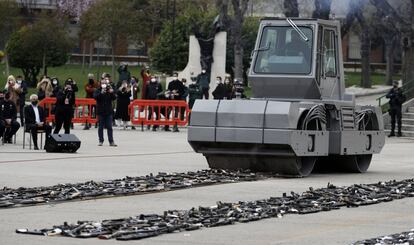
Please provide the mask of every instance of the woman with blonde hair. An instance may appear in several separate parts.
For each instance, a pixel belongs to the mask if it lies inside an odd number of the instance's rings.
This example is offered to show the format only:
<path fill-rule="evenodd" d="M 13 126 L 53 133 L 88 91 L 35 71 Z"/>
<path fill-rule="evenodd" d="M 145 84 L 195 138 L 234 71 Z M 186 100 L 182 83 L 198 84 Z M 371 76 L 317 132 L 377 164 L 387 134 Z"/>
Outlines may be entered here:
<path fill-rule="evenodd" d="M 41 81 L 37 84 L 38 94 L 38 100 L 40 101 L 47 97 L 51 97 L 51 96 L 53 93 L 53 87 L 51 81 L 49 77 L 44 76 Z"/>
<path fill-rule="evenodd" d="M 5 86 L 5 90 L 10 93 L 10 98 L 9 100 L 13 102 L 16 105 L 18 105 L 19 99 L 19 95 L 21 91 L 20 85 L 16 83 L 16 80 L 14 76 L 12 75 L 10 75 L 7 80 L 7 82 Z M 19 112 L 19 108 L 18 107 L 17 112 Z"/>

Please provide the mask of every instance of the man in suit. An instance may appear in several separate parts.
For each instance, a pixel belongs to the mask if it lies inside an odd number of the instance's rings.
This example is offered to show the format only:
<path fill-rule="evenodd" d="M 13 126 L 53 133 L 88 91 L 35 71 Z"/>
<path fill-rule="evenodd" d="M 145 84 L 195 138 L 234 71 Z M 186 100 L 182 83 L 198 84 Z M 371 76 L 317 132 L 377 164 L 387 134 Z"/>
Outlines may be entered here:
<path fill-rule="evenodd" d="M 31 104 L 26 106 L 24 109 L 25 120 L 26 128 L 31 132 L 33 140 L 35 150 L 38 150 L 37 137 L 37 133 L 39 129 L 41 130 L 45 130 L 46 134 L 46 138 L 50 135 L 52 128 L 45 122 L 46 120 L 46 113 L 44 109 L 42 107 L 38 106 L 38 96 L 34 94 L 30 95 L 30 100 Z"/>

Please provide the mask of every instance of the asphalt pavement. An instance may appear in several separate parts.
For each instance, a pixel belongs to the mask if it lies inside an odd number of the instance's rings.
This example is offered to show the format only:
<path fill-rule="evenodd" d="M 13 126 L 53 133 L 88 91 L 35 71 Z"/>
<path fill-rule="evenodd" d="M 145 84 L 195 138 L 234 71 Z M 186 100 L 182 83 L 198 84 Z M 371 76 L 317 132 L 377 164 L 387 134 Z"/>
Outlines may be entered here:
<path fill-rule="evenodd" d="M 119 197 L 8 209 L 0 209 L 0 244 L 168 244 L 348 244 L 354 241 L 414 229 L 414 198 L 410 198 L 358 208 L 343 208 L 339 210 L 306 215 L 287 215 L 282 218 L 273 218 L 245 224 L 239 224 L 164 235 L 139 241 L 120 242 L 115 240 L 103 241 L 95 238 L 83 239 L 21 235 L 15 233 L 15 228 L 48 228 L 66 221 L 73 223 L 79 220 L 97 220 L 128 217 L 144 213 L 161 213 L 165 210 L 174 209 L 188 209 L 192 207 L 215 205 L 216 201 L 233 202 L 263 199 L 273 196 L 280 196 L 285 192 L 304 192 L 310 187 L 325 187 L 329 181 L 337 186 L 412 178 L 414 174 L 414 138 L 393 138 L 387 140 L 382 153 L 374 156 L 370 169 L 364 174 L 324 173 L 313 174 L 306 178 L 274 178 L 261 181 L 218 185 L 136 196 Z M 99 148 L 96 129 L 84 131 L 78 126 L 73 132 L 83 141 L 81 147 L 76 154 L 54 153 L 22 149 L 22 135 L 20 130 L 15 145 L 0 145 L 0 187 L 29 187 L 81 182 L 92 180 L 104 180 L 162 172 L 184 172 L 208 168 L 206 161 L 201 155 L 194 153 L 186 140 L 186 130 L 182 129 L 180 133 L 114 129 L 114 137 L 118 147 L 109 147 L 107 142 Z"/>

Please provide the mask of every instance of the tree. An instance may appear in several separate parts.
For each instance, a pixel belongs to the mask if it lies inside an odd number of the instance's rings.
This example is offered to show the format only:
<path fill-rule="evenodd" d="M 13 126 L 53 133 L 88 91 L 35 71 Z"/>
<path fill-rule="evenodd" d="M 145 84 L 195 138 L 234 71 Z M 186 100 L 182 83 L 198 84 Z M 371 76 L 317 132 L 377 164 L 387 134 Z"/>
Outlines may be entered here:
<path fill-rule="evenodd" d="M 193 32 L 193 27 L 196 26 L 202 35 L 206 35 L 210 30 L 214 19 L 217 13 L 206 6 L 205 11 L 200 11 L 199 3 L 193 3 L 189 2 L 185 9 L 182 9 L 176 19 L 175 26 L 174 39 L 173 34 L 172 22 L 165 22 L 162 30 L 149 53 L 152 64 L 157 70 L 168 73 L 171 73 L 176 70 L 180 70 L 184 69 L 188 61 L 188 53 L 189 37 Z M 172 45 L 173 38 L 175 45 Z"/>
<path fill-rule="evenodd" d="M 47 18 L 42 18 L 34 23 L 33 25 L 24 26 L 10 37 L 6 50 L 9 55 L 10 64 L 15 67 L 21 68 L 26 80 L 31 82 L 34 85 L 42 67 L 44 70 L 44 74 L 47 75 L 47 67 L 54 67 L 64 65 L 68 59 L 68 54 L 72 47 L 72 43 L 68 35 L 66 27 L 62 25 L 52 17 Z"/>
<path fill-rule="evenodd" d="M 385 16 L 391 20 L 396 29 L 401 35 L 401 40 L 400 46 L 402 51 L 403 67 L 403 71 L 402 78 L 403 82 L 414 80 L 414 25 L 413 27 L 414 19 L 414 0 L 410 0 L 400 1 L 401 7 L 399 12 L 385 0 L 370 0 L 371 4 L 375 6 L 377 11 L 381 12 Z"/>
<path fill-rule="evenodd" d="M 16 28 L 18 23 L 18 18 L 15 16 L 18 16 L 18 7 L 16 1 L 8 0 L 4 0 L 0 1 L 0 49 L 4 54 L 3 50 L 6 48 L 7 41 L 10 36 Z M 5 56 L 6 64 L 6 74 L 8 77 L 9 73 L 9 67 L 8 56 L 6 52 Z M 1 57 L 0 60 L 1 61 L 3 57 Z"/>
<path fill-rule="evenodd" d="M 82 14 L 86 11 L 92 6 L 95 1 L 96 0 L 79 0 L 75 1 L 71 0 L 56 0 L 57 7 L 59 11 L 72 18 L 77 21 L 79 21 Z"/>
<path fill-rule="evenodd" d="M 327 19 L 331 18 L 330 17 L 330 13 L 332 0 L 314 0 L 315 8 L 312 15 L 312 18 Z"/>
<path fill-rule="evenodd" d="M 94 3 L 91 8 L 89 8 L 81 18 L 81 23 L 82 33 L 87 36 L 91 40 L 102 40 L 108 44 L 111 48 L 112 74 L 115 75 L 115 49 L 118 43 L 122 39 L 127 40 L 133 37 L 141 23 L 140 21 L 144 16 L 135 14 L 134 7 L 134 2 L 126 0 L 102 0 Z"/>
<path fill-rule="evenodd" d="M 299 13 L 298 2 L 297 0 L 284 0 L 283 3 L 284 13 L 286 17 L 299 17 Z"/>
<path fill-rule="evenodd" d="M 243 70 L 246 71 L 250 68 L 250 64 L 251 54 L 255 47 L 254 47 L 259 27 L 260 19 L 256 17 L 246 17 L 246 18 L 243 24 L 242 34 L 244 55 L 243 56 Z M 234 49 L 227 49 L 227 57 L 226 62 L 227 72 L 233 75 L 234 59 Z M 247 75 L 245 71 L 243 74 L 243 80 L 247 82 Z M 228 43 L 230 47 L 230 40 L 229 38 Z"/>
<path fill-rule="evenodd" d="M 234 51 L 234 77 L 240 80 L 242 80 L 244 76 L 243 65 L 243 58 L 244 56 L 243 41 L 244 43 L 242 29 L 243 31 L 243 24 L 248 6 L 250 0 L 231 0 L 231 3 L 233 16 L 230 16 L 228 12 L 229 6 L 229 0 L 217 0 L 217 6 L 221 13 L 227 28 L 226 28 L 229 33 L 230 43 L 233 47 Z"/>

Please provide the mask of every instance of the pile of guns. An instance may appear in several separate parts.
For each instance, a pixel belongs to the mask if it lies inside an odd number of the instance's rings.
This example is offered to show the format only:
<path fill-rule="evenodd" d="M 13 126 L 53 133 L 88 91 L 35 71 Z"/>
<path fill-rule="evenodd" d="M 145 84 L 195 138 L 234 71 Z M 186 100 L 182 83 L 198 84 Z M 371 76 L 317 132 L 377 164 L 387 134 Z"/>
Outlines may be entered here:
<path fill-rule="evenodd" d="M 356 184 L 346 187 L 337 187 L 329 183 L 326 188 L 315 189 L 311 188 L 307 191 L 300 194 L 292 192 L 288 194 L 284 193 L 281 197 L 273 197 L 262 200 L 232 203 L 217 202 L 215 206 L 193 208 L 189 210 L 172 210 L 166 211 L 162 214 L 143 214 L 123 219 L 105 220 L 101 222 L 87 221 L 79 221 L 75 224 L 70 224 L 66 222 L 62 225 L 57 225 L 50 229 L 33 230 L 23 229 L 17 229 L 16 233 L 43 235 L 51 236 L 56 235 L 79 238 L 97 237 L 102 239 L 133 240 L 156 236 L 167 233 L 195 230 L 204 227 L 213 227 L 233 224 L 237 222 L 244 223 L 274 217 L 281 217 L 286 214 L 305 214 L 338 209 L 342 207 L 355 207 L 390 201 L 407 197 L 414 197 L 414 179 L 398 181 L 380 182 L 373 184 Z"/>
<path fill-rule="evenodd" d="M 270 175 L 258 174 L 247 171 L 204 170 L 195 172 L 179 173 L 159 173 L 156 175 L 151 174 L 146 176 L 132 177 L 127 177 L 120 179 L 104 181 L 90 181 L 82 183 L 72 184 L 59 184 L 54 186 L 26 188 L 22 187 L 15 189 L 5 187 L 0 190 L 0 208 L 22 207 L 23 206 L 78 200 L 86 200 L 98 198 L 126 195 L 133 195 L 158 192 L 174 190 L 200 186 L 247 181 L 253 181 L 270 177 Z"/>
<path fill-rule="evenodd" d="M 401 245 L 405 244 L 409 245 L 414 244 L 414 228 L 410 231 L 379 237 L 360 241 L 353 243 L 353 245 L 368 245 L 397 244 L 401 244 Z"/>

